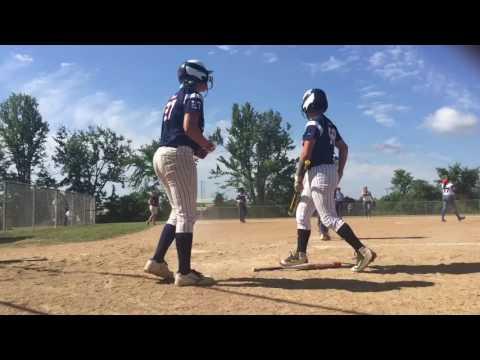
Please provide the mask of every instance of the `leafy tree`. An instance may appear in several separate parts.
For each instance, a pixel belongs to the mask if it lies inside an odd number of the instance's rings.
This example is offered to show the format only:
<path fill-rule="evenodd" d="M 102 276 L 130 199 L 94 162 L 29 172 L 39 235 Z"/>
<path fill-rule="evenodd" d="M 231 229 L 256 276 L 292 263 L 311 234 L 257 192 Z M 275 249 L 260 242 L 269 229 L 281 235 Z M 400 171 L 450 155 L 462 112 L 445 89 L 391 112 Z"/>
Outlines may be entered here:
<path fill-rule="evenodd" d="M 437 173 L 439 178 L 438 182 L 441 182 L 442 179 L 447 178 L 455 185 L 456 190 L 456 194 L 461 198 L 468 198 L 466 199 L 478 198 L 480 195 L 480 190 L 478 186 L 480 181 L 479 176 L 479 167 L 474 168 L 462 167 L 460 163 L 457 162 L 447 168 L 436 168 Z"/>
<path fill-rule="evenodd" d="M 60 181 L 59 186 L 68 186 L 67 190 L 86 193 L 96 197 L 97 207 L 106 196 L 104 189 L 108 183 L 119 184 L 124 187 L 127 180 L 127 171 L 131 162 L 132 152 L 130 140 L 126 140 L 123 136 L 118 135 L 111 129 L 105 129 L 99 126 L 95 127 L 90 126 L 86 131 L 81 130 L 70 133 L 63 127 L 59 129 L 54 139 L 57 144 L 53 158 L 56 167 L 60 168 L 61 175 L 65 177 Z"/>
<path fill-rule="evenodd" d="M 153 165 L 153 157 L 156 151 L 160 145 L 160 141 L 154 139 L 151 144 L 144 145 L 140 147 L 132 157 L 130 163 L 134 170 L 131 176 L 130 175 L 129 183 L 133 188 L 138 189 L 142 188 L 143 189 L 158 185 L 158 179 L 155 173 Z"/>
<path fill-rule="evenodd" d="M 31 183 L 32 169 L 36 166 L 41 164 L 45 155 L 45 147 L 46 137 L 49 130 L 48 123 L 43 121 L 38 108 L 38 104 L 35 98 L 25 94 L 17 94 L 13 93 L 6 101 L 0 104 L 0 137 L 6 148 L 9 158 L 16 169 L 16 177 L 18 181 L 26 183 Z"/>
<path fill-rule="evenodd" d="M 225 177 L 225 182 L 222 188 L 244 188 L 253 204 L 278 203 L 288 203 L 293 193 L 293 178 L 295 170 L 295 159 L 288 158 L 288 152 L 294 148 L 293 141 L 288 133 L 291 127 L 287 122 L 285 129 L 282 125 L 282 118 L 280 114 L 271 110 L 263 113 L 258 113 L 248 102 L 241 106 L 234 104 L 232 110 L 232 125 L 228 132 L 227 142 L 223 145 L 229 154 L 228 159 L 221 155 L 217 159 L 217 168 L 211 171 L 211 178 Z M 218 128 L 214 135 L 215 140 L 220 144 L 224 143 Z"/>
<path fill-rule="evenodd" d="M 38 173 L 37 174 L 37 178 L 35 182 L 35 185 L 42 187 L 55 188 L 57 187 L 57 183 L 56 181 L 50 174 L 44 165 L 42 164 Z"/>
<path fill-rule="evenodd" d="M 391 182 L 391 183 L 393 187 L 392 190 L 400 193 L 401 195 L 405 195 L 414 178 L 413 177 L 410 173 L 403 169 L 398 169 L 394 171 L 393 179 L 392 177 Z"/>
<path fill-rule="evenodd" d="M 223 193 L 217 192 L 215 195 L 214 201 L 213 201 L 215 206 L 221 206 L 225 205 L 225 198 Z"/>

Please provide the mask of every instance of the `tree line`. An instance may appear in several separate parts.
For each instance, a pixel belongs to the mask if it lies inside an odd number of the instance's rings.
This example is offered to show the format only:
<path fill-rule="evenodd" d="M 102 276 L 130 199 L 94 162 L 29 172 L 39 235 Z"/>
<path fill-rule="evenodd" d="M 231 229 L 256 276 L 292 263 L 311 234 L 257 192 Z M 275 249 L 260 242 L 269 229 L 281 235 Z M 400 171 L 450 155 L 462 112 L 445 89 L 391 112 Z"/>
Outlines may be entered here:
<path fill-rule="evenodd" d="M 42 118 L 37 100 L 28 94 L 12 93 L 0 106 L 0 178 L 8 180 L 90 194 L 96 198 L 97 209 L 104 208 L 109 211 L 102 217 L 106 221 L 125 221 L 143 218 L 146 213 L 148 192 L 154 189 L 160 192 L 162 217 L 166 217 L 169 211 L 167 199 L 154 173 L 152 160 L 159 143 L 158 137 L 134 150 L 130 140 L 110 129 L 100 125 L 90 126 L 86 129 L 68 129 L 64 126 L 60 127 L 52 137 L 54 148 L 53 154 L 46 155 L 46 146 L 50 130 L 48 122 Z M 211 171 L 210 178 L 218 180 L 221 189 L 244 187 L 252 205 L 281 205 L 288 204 L 293 194 L 293 180 L 297 158 L 290 158 L 289 153 L 296 147 L 290 134 L 291 126 L 278 112 L 271 110 L 259 113 L 249 102 L 242 105 L 233 103 L 231 126 L 223 131 L 218 127 L 209 138 L 225 149 L 227 156 L 218 156 L 216 168 Z M 396 200 L 410 198 L 418 200 L 439 200 L 439 187 L 420 179 L 414 179 L 412 175 L 403 169 L 395 170 L 392 180 L 392 191 L 383 200 Z M 467 198 L 479 198 L 479 168 L 472 169 L 455 164 L 447 168 L 437 168 L 439 179 L 447 176 L 456 184 L 459 196 Z M 128 186 L 133 190 L 128 195 L 118 196 L 115 189 Z M 54 169 L 55 174 L 49 173 L 48 164 Z M 109 195 L 106 190 L 107 185 L 113 186 Z"/>

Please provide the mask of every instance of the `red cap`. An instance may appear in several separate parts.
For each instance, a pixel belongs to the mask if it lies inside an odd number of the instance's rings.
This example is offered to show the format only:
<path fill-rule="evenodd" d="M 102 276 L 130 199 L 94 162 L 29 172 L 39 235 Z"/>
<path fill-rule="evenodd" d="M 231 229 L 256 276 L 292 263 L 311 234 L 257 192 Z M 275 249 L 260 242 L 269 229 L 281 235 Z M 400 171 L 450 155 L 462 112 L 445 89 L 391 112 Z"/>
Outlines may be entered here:
<path fill-rule="evenodd" d="M 442 182 L 442 184 L 447 184 L 448 183 L 448 179 L 443 179 Z"/>

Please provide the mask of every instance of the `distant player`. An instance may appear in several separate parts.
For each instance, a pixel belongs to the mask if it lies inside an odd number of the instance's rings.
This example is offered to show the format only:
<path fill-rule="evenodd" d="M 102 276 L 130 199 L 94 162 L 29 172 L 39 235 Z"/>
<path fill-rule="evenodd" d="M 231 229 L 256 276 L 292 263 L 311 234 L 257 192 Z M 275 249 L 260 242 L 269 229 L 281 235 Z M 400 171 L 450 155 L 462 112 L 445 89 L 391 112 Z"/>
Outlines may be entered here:
<path fill-rule="evenodd" d="M 151 214 L 146 223 L 147 223 L 148 226 L 151 222 L 155 227 L 156 223 L 155 222 L 159 207 L 159 194 L 156 192 L 152 192 L 150 196 L 148 201 L 150 214 Z"/>
<path fill-rule="evenodd" d="M 447 178 L 442 181 L 442 194 L 443 206 L 441 212 L 441 221 L 446 223 L 445 216 L 447 211 L 449 207 L 453 208 L 458 220 L 461 221 L 465 219 L 465 217 L 460 215 L 457 208 L 455 198 L 455 192 L 454 194 L 455 187 Z"/>
<path fill-rule="evenodd" d="M 372 195 L 367 186 L 366 185 L 363 189 L 362 196 L 361 194 L 361 199 L 363 203 L 364 213 L 366 217 L 370 217 L 371 215 L 371 211 L 373 203 L 374 200 Z"/>
<path fill-rule="evenodd" d="M 348 148 L 334 124 L 324 114 L 328 106 L 326 95 L 321 89 L 311 89 L 305 92 L 302 102 L 302 112 L 307 116 L 308 120 L 305 126 L 302 149 L 295 177 L 295 191 L 301 192 L 301 198 L 296 210 L 297 232 L 297 248 L 287 257 L 279 262 L 286 267 L 301 264 L 308 262 L 307 253 L 307 246 L 311 231 L 311 217 L 315 210 L 319 213 L 322 223 L 332 229 L 356 251 L 356 265 L 352 267 L 352 271 L 359 272 L 365 269 L 376 257 L 376 253 L 363 245 L 348 224 L 343 221 L 336 213 L 334 201 L 334 192 L 343 175 L 343 171 L 347 158 Z M 334 150 L 336 146 L 339 150 L 339 160 L 338 169 L 334 162 Z M 306 171 L 305 166 L 305 161 L 310 161 L 310 167 Z"/>
<path fill-rule="evenodd" d="M 338 186 L 335 190 L 334 199 L 335 197 L 335 206 L 337 214 L 340 217 L 342 217 L 341 211 L 342 209 L 342 205 L 344 201 L 344 196 L 341 191 L 341 188 L 339 187 Z"/>
<path fill-rule="evenodd" d="M 239 188 L 239 192 L 237 197 L 236 198 L 239 210 L 239 214 L 240 222 L 245 223 L 245 219 L 247 215 L 247 197 L 243 188 Z"/>
<path fill-rule="evenodd" d="M 177 72 L 178 79 L 181 85 L 180 89 L 169 99 L 164 110 L 160 146 L 154 155 L 153 162 L 155 172 L 164 187 L 172 209 L 169 217 L 164 227 L 154 256 L 146 263 L 144 271 L 158 276 L 165 279 L 173 279 L 173 275 L 163 257 L 175 238 L 179 264 L 178 271 L 175 275 L 175 285 L 179 286 L 200 285 L 213 285 L 214 280 L 191 268 L 191 257 L 194 225 L 196 221 L 197 181 L 197 169 L 194 157 L 203 158 L 210 152 L 214 151 L 215 145 L 203 137 L 204 123 L 203 93 L 209 89 L 208 83 L 213 84 L 212 72 L 206 68 L 204 64 L 197 60 L 188 60 L 181 65 Z"/>

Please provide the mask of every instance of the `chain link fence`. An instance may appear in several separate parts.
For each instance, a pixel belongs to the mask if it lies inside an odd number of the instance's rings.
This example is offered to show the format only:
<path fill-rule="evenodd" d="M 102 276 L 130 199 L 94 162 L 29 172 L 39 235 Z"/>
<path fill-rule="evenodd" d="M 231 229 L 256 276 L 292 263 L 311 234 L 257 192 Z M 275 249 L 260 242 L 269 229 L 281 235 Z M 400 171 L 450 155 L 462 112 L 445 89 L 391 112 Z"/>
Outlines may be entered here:
<path fill-rule="evenodd" d="M 396 202 L 392 201 L 377 201 L 372 205 L 370 215 L 373 216 L 414 215 L 440 215 L 442 206 L 442 201 L 400 201 Z M 234 219 L 239 219 L 239 209 L 235 206 L 207 206 L 198 209 L 199 220 Z M 248 213 L 246 218 L 267 218 L 288 217 L 288 205 L 252 205 L 247 208 Z M 365 216 L 364 207 L 362 202 L 353 202 L 349 203 L 342 203 L 340 206 L 340 216 Z M 456 200 L 457 208 L 461 214 L 480 214 L 480 198 L 473 200 Z M 449 209 L 448 214 L 452 214 L 452 210 Z"/>
<path fill-rule="evenodd" d="M 67 192 L 54 189 L 42 188 L 27 184 L 5 181 L 0 182 L 0 226 L 3 231 L 10 230 L 14 228 L 34 227 L 56 227 L 61 226 L 95 224 L 95 198 L 91 195 L 72 192 Z"/>

